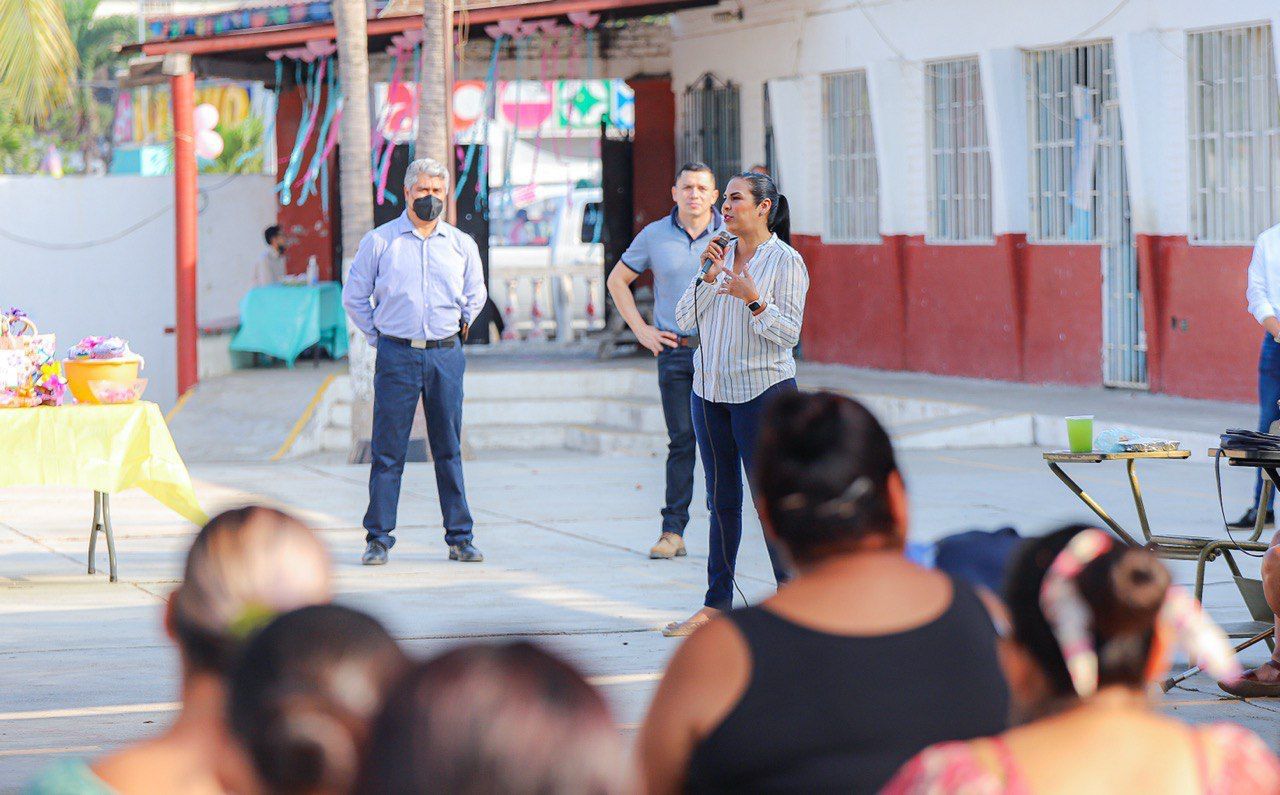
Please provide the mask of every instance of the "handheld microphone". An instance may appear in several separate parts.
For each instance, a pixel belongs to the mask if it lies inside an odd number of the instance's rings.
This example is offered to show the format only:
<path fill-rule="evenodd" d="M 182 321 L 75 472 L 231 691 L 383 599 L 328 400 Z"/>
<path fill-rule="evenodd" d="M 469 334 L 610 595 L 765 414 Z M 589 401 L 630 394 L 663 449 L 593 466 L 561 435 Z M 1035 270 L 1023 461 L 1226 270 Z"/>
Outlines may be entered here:
<path fill-rule="evenodd" d="M 731 242 L 732 238 L 727 231 L 722 229 L 712 240 L 722 248 L 726 247 Z M 712 266 L 712 260 L 708 254 L 704 254 L 701 266 L 699 272 L 699 277 L 705 277 Z"/>

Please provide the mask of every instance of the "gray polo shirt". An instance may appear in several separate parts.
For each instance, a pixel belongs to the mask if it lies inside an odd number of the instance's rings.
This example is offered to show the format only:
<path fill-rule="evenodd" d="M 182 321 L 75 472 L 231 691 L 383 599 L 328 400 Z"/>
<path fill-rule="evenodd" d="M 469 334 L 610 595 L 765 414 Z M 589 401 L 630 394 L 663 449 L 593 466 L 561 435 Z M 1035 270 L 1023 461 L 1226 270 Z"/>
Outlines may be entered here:
<path fill-rule="evenodd" d="M 711 238 L 723 227 L 723 221 L 718 209 L 714 208 L 710 225 L 695 239 L 680 224 L 677 208 L 673 208 L 669 216 L 646 225 L 635 238 L 621 257 L 622 263 L 638 274 L 652 269 L 654 278 L 655 314 L 654 324 L 658 329 L 682 335 L 676 320 L 676 304 L 699 269 L 699 258 Z"/>

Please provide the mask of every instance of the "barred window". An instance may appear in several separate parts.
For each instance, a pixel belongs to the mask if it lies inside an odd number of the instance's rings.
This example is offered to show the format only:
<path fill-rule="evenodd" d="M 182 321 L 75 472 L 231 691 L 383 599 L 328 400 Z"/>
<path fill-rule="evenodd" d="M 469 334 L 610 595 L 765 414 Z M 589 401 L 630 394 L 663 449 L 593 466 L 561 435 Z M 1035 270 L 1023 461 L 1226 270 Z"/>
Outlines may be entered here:
<path fill-rule="evenodd" d="M 740 103 L 738 86 L 732 82 L 723 82 L 710 73 L 706 73 L 684 91 L 681 117 L 680 162 L 700 161 L 710 166 L 715 174 L 717 187 L 722 191 L 729 178 L 743 171 L 740 149 Z"/>
<path fill-rule="evenodd" d="M 1276 71 L 1271 29 L 1269 24 L 1190 33 L 1187 42 L 1189 93 L 1188 104 L 1191 240 L 1204 243 L 1250 244 L 1261 231 L 1280 221 L 1280 102 L 1277 97 Z"/>
<path fill-rule="evenodd" d="M 1109 111 L 1118 103 L 1111 44 L 1097 44 L 1032 51 L 1024 54 L 1027 77 L 1031 192 L 1031 238 L 1043 242 L 1095 241 L 1099 235 L 1099 198 L 1098 185 L 1105 158 L 1100 155 L 1119 142 L 1118 114 Z"/>
<path fill-rule="evenodd" d="M 823 100 L 822 111 L 827 180 L 826 189 L 828 199 L 825 237 L 832 242 L 879 242 L 878 171 L 875 153 L 871 115 L 865 70 L 823 75 Z"/>
<path fill-rule="evenodd" d="M 926 103 L 929 153 L 928 164 L 928 238 L 940 241 L 988 241 L 992 240 L 991 167 L 978 58 L 965 58 L 927 64 Z"/>

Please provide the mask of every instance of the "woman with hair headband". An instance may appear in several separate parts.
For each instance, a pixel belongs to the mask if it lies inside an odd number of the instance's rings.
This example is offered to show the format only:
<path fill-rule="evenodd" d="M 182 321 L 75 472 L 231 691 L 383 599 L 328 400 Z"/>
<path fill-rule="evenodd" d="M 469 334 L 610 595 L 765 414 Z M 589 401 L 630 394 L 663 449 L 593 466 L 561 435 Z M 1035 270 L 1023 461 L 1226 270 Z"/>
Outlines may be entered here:
<path fill-rule="evenodd" d="M 227 678 L 248 638 L 276 614 L 307 605 L 329 602 L 332 593 L 330 559 L 319 537 L 297 519 L 275 509 L 251 506 L 221 513 L 201 529 L 187 555 L 182 581 L 169 599 L 164 615 L 164 629 L 176 646 L 181 667 L 181 710 L 165 732 L 89 764 L 73 759 L 53 766 L 27 789 L 28 795 L 178 795 L 222 792 L 217 770 L 225 749 Z"/>
<path fill-rule="evenodd" d="M 683 332 L 698 334 L 701 343 L 695 357 L 692 405 L 693 426 L 706 477 L 710 526 L 707 590 L 703 607 L 685 622 L 673 622 L 663 631 L 666 636 L 686 636 L 732 606 L 736 558 L 742 535 L 742 468 L 751 471 L 763 410 L 779 394 L 796 391 L 794 349 L 799 342 L 809 278 L 801 255 L 788 244 L 790 223 L 787 202 L 768 175 L 746 172 L 733 177 L 725 188 L 722 215 L 727 234 L 736 238 L 722 246 L 720 235 L 709 244 L 704 255 L 704 270 L 688 285 L 676 308 L 676 322 Z M 768 550 L 776 581 L 784 584 L 789 575 L 772 544 Z"/>
<path fill-rule="evenodd" d="M 1151 551 L 1123 546 L 1099 529 L 1071 526 L 1028 543 L 1010 573 L 1007 600 L 1012 618 L 1012 638 L 1002 649 L 1002 659 L 1017 705 L 1036 721 L 992 738 L 942 744 L 925 750 L 905 766 L 884 791 L 892 795 L 957 792 L 1025 794 L 1035 792 L 1275 793 L 1280 790 L 1280 763 L 1257 736 L 1236 724 L 1222 723 L 1189 727 L 1156 711 L 1145 691 L 1166 672 L 1171 647 L 1182 646 L 1213 676 L 1230 681 L 1241 673 L 1226 639 L 1189 594 L 1171 583 L 1168 572 Z"/>

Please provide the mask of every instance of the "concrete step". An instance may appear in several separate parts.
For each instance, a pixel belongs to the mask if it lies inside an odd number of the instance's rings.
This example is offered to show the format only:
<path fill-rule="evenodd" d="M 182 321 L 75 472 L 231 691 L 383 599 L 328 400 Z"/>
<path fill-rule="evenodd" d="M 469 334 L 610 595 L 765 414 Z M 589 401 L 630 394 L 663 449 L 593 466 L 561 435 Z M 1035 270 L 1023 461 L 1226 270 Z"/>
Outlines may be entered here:
<path fill-rule="evenodd" d="M 577 425 L 566 428 L 565 446 L 567 449 L 604 455 L 609 454 L 648 455 L 656 457 L 665 456 L 667 449 L 667 438 L 665 432 L 660 434 L 632 431 L 596 425 Z"/>
<path fill-rule="evenodd" d="M 629 398 L 634 396 L 657 395 L 656 371 L 626 368 L 566 369 L 542 367 L 525 369 L 510 369 L 499 371 L 471 370 L 466 377 L 464 387 L 467 401 L 480 400 L 609 398 Z"/>
<path fill-rule="evenodd" d="M 507 426 L 563 425 L 595 421 L 600 410 L 600 400 L 592 398 L 551 398 L 529 399 L 518 398 L 496 399 L 475 399 L 468 397 L 465 401 L 463 409 L 464 426 L 468 427 Z"/>
<path fill-rule="evenodd" d="M 597 402 L 597 424 L 620 429 L 661 435 L 666 438 L 666 423 L 661 403 L 656 391 L 647 399 L 640 398 L 603 400 Z"/>
<path fill-rule="evenodd" d="M 894 423 L 888 429 L 896 447 L 903 450 L 934 450 L 964 448 L 1021 447 L 1035 445 L 1035 419 L 1033 414 L 993 411 L 971 411 L 964 414 L 937 417 L 913 422 Z"/>
<path fill-rule="evenodd" d="M 566 449 L 567 426 L 551 424 L 543 425 L 497 424 L 475 426 L 464 424 L 462 439 L 464 455 L 469 456 L 477 452 L 501 450 L 533 450 Z"/>
<path fill-rule="evenodd" d="M 609 399 L 595 398 L 474 400 L 468 399 L 464 406 L 464 422 L 467 426 L 560 424 L 564 425 L 597 424 L 621 429 L 665 434 L 665 420 L 656 395 L 651 399 Z"/>

